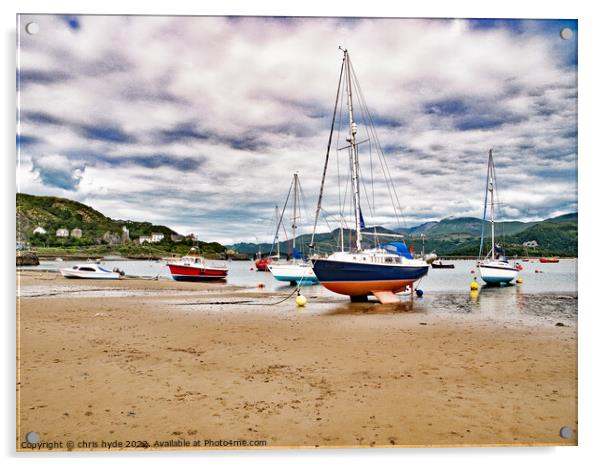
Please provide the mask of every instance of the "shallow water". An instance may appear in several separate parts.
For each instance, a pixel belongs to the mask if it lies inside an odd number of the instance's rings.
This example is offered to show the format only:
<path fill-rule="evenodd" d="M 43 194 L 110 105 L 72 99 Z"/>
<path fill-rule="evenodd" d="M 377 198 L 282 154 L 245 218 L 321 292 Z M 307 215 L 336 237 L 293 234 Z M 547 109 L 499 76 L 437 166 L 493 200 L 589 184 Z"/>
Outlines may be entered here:
<path fill-rule="evenodd" d="M 344 303 L 335 307 L 328 306 L 327 314 L 333 315 L 354 314 L 384 314 L 407 313 L 454 314 L 494 321 L 519 322 L 534 322 L 544 319 L 551 322 L 559 322 L 566 323 L 576 320 L 577 316 L 578 299 L 574 293 L 566 294 L 532 294 L 524 293 L 520 286 L 510 287 L 492 289 L 484 288 L 477 292 L 450 293 L 444 292 L 435 292 L 413 300 L 402 298 L 401 303 L 389 305 L 375 305 L 371 303 L 352 304 Z"/>
<path fill-rule="evenodd" d="M 538 320 L 542 319 L 569 322 L 577 318 L 577 260 L 567 259 L 555 264 L 542 264 L 538 262 L 521 263 L 524 268 L 518 275 L 524 279 L 522 284 L 494 287 L 482 286 L 478 292 L 469 292 L 469 284 L 476 277 L 474 261 L 461 260 L 449 261 L 455 265 L 455 269 L 430 269 L 428 275 L 415 287 L 424 290 L 423 297 L 412 300 L 407 296 L 402 296 L 399 304 L 375 306 L 373 302 L 350 304 L 346 297 L 334 294 L 319 285 L 304 286 L 303 291 L 315 309 L 328 315 L 361 314 L 392 314 L 405 312 L 422 313 L 450 313 L 504 321 Z M 250 287 L 259 292 L 293 292 L 295 288 L 286 283 L 276 281 L 269 272 L 257 272 L 252 261 L 230 261 L 229 274 L 226 284 Z M 164 263 L 155 261 L 103 261 L 106 267 L 123 269 L 127 275 L 170 278 L 169 270 Z M 69 262 L 43 261 L 39 267 L 22 267 L 28 270 L 56 270 L 82 262 Z M 108 289 L 95 292 L 100 295 L 119 296 L 121 291 Z M 260 305 L 265 301 L 278 301 L 282 298 L 270 298 L 250 300 L 249 305 Z M 82 297 L 90 295 L 84 289 L 74 293 Z M 28 294 L 35 296 L 42 290 L 31 289 Z M 178 292 L 161 291 L 160 294 L 172 294 L 178 296 Z M 123 295 L 139 292 L 130 290 Z M 263 288 L 256 287 L 261 283 Z M 26 291 L 22 296 L 28 296 Z"/>
<path fill-rule="evenodd" d="M 524 269 L 518 275 L 523 278 L 523 282 L 520 286 L 525 293 L 545 293 L 554 292 L 558 293 L 577 292 L 577 259 L 565 259 L 556 264 L 544 264 L 537 262 L 522 262 Z M 422 289 L 425 293 L 442 291 L 449 292 L 462 292 L 469 289 L 470 282 L 477 276 L 474 261 L 463 260 L 445 261 L 454 264 L 456 269 L 430 269 L 428 275 L 419 282 L 416 287 Z M 254 263 L 250 261 L 228 261 L 229 272 L 227 283 L 232 285 L 256 287 L 261 282 L 266 291 L 285 291 L 292 288 L 288 283 L 275 281 L 270 272 L 259 272 L 255 270 Z M 171 278 L 168 268 L 164 263 L 157 261 L 102 261 L 104 265 L 111 269 L 116 267 L 124 271 L 128 275 L 147 277 L 156 277 Z M 70 267 L 81 262 L 70 262 L 42 261 L 40 266 L 19 268 L 30 270 L 55 270 Z M 306 287 L 317 293 L 332 294 L 319 285 L 310 285 Z M 543 272 L 535 274 L 535 269 Z"/>

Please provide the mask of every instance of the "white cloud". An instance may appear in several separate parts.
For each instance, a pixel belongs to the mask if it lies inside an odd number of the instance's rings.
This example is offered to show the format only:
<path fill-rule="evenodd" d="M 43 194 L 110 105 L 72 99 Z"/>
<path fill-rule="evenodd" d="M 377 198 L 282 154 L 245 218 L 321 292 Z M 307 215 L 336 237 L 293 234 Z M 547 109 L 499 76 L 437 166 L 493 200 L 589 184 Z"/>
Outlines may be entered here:
<path fill-rule="evenodd" d="M 312 211 L 317 195 L 341 58 L 340 45 L 347 47 L 378 130 L 407 220 L 412 223 L 455 215 L 480 215 L 487 151 L 494 147 L 500 183 L 508 217 L 519 219 L 541 218 L 576 208 L 576 67 L 567 61 L 576 45 L 544 30 L 538 22 L 521 22 L 520 40 L 507 25 L 484 29 L 462 20 L 380 20 L 166 17 L 79 16 L 80 29 L 74 30 L 60 16 L 39 16 L 40 34 L 21 37 L 21 167 L 18 174 L 24 192 L 62 195 L 89 203 L 110 216 L 158 222 L 199 233 L 203 238 L 225 241 L 253 239 L 259 234 L 248 226 L 270 221 L 274 203 L 282 204 L 293 171 L 298 170 Z M 386 187 L 378 182 L 374 189 L 380 209 L 368 222 L 391 224 L 394 218 Z M 333 164 L 324 207 L 335 213 L 338 194 Z M 364 145 L 363 171 L 369 172 Z M 347 167 L 342 151 L 340 167 Z"/>

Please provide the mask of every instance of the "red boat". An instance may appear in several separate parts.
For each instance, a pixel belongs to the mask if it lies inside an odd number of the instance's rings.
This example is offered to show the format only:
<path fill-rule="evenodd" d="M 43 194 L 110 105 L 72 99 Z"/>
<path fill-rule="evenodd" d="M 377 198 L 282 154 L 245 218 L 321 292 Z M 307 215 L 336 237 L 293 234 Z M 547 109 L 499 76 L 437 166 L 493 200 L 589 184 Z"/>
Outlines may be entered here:
<path fill-rule="evenodd" d="M 559 262 L 559 258 L 555 257 L 551 257 L 545 258 L 547 257 L 543 257 L 539 258 L 540 263 L 557 263 Z"/>
<path fill-rule="evenodd" d="M 221 280 L 227 278 L 228 270 L 226 264 L 221 261 L 211 261 L 199 255 L 196 248 L 192 248 L 190 253 L 179 260 L 167 264 L 173 279 L 177 281 L 194 281 Z"/>
<path fill-rule="evenodd" d="M 268 271 L 268 265 L 272 262 L 272 258 L 270 257 L 266 257 L 264 258 L 260 258 L 255 261 L 255 263 L 257 271 Z"/>

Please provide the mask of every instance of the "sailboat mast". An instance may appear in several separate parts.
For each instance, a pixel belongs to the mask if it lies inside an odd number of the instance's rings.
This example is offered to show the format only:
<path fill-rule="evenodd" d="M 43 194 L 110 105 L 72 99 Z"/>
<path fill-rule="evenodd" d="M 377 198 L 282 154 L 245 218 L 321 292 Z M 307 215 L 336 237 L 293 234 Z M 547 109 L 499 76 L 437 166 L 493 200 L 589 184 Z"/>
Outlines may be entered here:
<path fill-rule="evenodd" d="M 279 259 L 280 255 L 280 247 L 278 233 L 279 228 L 277 228 L 275 239 L 277 251 L 277 256 Z M 276 205 L 275 208 L 275 215 L 276 221 L 278 224 L 279 214 L 278 205 Z"/>
<path fill-rule="evenodd" d="M 489 154 L 489 174 L 488 172 L 489 180 L 489 185 L 491 217 L 491 228 L 492 250 L 492 260 L 495 260 L 495 222 L 494 199 L 494 185 L 493 168 L 493 164 L 492 149 L 490 149 Z"/>
<path fill-rule="evenodd" d="M 350 144 L 351 154 L 352 177 L 353 195 L 355 215 L 356 247 L 357 251 L 362 251 L 361 243 L 362 239 L 361 228 L 360 197 L 359 174 L 359 163 L 356 140 L 357 126 L 354 120 L 353 111 L 352 86 L 350 66 L 349 55 L 347 50 L 343 50 L 345 60 L 347 88 L 347 103 L 349 119 L 349 127 L 350 131 L 347 140 Z"/>
<path fill-rule="evenodd" d="M 293 211 L 292 226 L 292 230 L 293 240 L 292 244 L 293 250 L 293 254 L 296 247 L 296 235 L 297 223 L 296 225 L 297 219 L 297 211 L 298 189 L 298 174 L 294 172 L 293 184 L 294 183 Z"/>

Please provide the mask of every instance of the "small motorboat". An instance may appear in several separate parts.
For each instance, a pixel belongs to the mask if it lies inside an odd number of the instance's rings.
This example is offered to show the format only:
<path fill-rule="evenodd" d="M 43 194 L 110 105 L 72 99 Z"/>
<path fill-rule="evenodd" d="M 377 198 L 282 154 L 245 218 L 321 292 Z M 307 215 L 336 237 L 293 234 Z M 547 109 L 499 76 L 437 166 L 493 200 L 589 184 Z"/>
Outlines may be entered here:
<path fill-rule="evenodd" d="M 260 258 L 255 261 L 255 264 L 257 271 L 268 271 L 268 267 L 271 263 L 273 259 L 271 258 L 273 257 L 266 257 L 264 258 Z"/>
<path fill-rule="evenodd" d="M 73 279 L 118 279 L 124 274 L 117 269 L 111 270 L 106 269 L 97 264 L 90 263 L 78 264 L 70 268 L 59 269 L 63 277 Z"/>
<path fill-rule="evenodd" d="M 432 269 L 433 268 L 444 269 L 454 269 L 456 265 L 448 263 L 447 265 L 440 260 L 436 261 L 433 261 L 431 264 Z"/>
<path fill-rule="evenodd" d="M 539 260 L 540 263 L 557 263 L 559 262 L 559 258 L 557 257 L 543 257 L 539 258 Z"/>
<path fill-rule="evenodd" d="M 226 279 L 228 272 L 228 266 L 222 261 L 211 261 L 199 255 L 197 248 L 193 247 L 187 256 L 182 257 L 180 260 L 166 263 L 169 269 L 173 279 L 177 281 L 201 281 Z"/>

